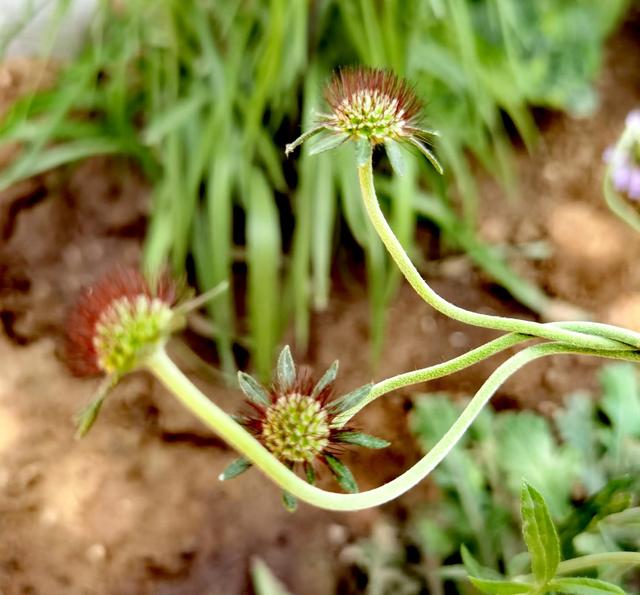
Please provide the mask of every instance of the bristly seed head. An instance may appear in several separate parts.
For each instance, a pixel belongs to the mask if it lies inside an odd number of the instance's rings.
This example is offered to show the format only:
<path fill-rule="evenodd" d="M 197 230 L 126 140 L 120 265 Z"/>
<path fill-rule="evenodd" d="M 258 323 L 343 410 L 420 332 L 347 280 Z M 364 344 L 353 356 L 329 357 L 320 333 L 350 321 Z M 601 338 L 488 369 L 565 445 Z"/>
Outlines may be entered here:
<path fill-rule="evenodd" d="M 325 90 L 325 98 L 331 109 L 331 114 L 322 117 L 323 121 L 337 132 L 344 132 L 353 137 L 367 138 L 374 144 L 379 144 L 388 139 L 398 140 L 402 137 L 409 137 L 415 134 L 422 109 L 422 105 L 412 88 L 403 80 L 398 78 L 390 71 L 378 69 L 350 68 L 338 72 Z"/>
<path fill-rule="evenodd" d="M 423 106 L 412 88 L 407 82 L 388 70 L 362 67 L 340 69 L 334 76 L 323 93 L 331 112 L 319 115 L 318 124 L 286 147 L 286 154 L 290 153 L 303 142 L 324 131 L 331 134 L 322 138 L 311 148 L 311 153 L 319 153 L 336 147 L 349 140 L 366 140 L 374 146 L 384 144 L 394 167 L 401 174 L 401 159 L 396 148 L 396 143 L 410 144 L 421 151 L 440 174 L 443 170 L 435 156 L 427 146 L 438 133 L 421 126 Z"/>
<path fill-rule="evenodd" d="M 274 384 L 268 391 L 250 376 L 241 371 L 238 376 L 240 387 L 246 395 L 251 412 L 241 418 L 241 422 L 276 458 L 289 467 L 302 466 L 306 474 L 307 480 L 313 483 L 315 476 L 314 463 L 318 461 L 325 464 L 331 471 L 344 490 L 352 492 L 358 489 L 348 468 L 335 457 L 345 445 L 351 444 L 371 448 L 385 448 L 388 442 L 340 425 L 336 422 L 337 416 L 369 394 L 370 386 L 363 387 L 339 399 L 331 399 L 338 366 L 336 361 L 314 385 L 307 370 L 297 370 L 288 346 L 279 355 Z M 221 475 L 222 479 L 232 478 L 249 467 L 249 462 L 238 459 Z"/>
<path fill-rule="evenodd" d="M 161 276 L 155 284 L 150 285 L 140 272 L 135 269 L 118 268 L 84 291 L 71 311 L 67 323 L 67 354 L 70 367 L 78 375 L 106 374 L 120 376 L 139 366 L 143 358 L 164 342 L 172 332 L 183 324 L 182 318 L 171 309 L 177 298 L 177 286 L 166 276 Z"/>

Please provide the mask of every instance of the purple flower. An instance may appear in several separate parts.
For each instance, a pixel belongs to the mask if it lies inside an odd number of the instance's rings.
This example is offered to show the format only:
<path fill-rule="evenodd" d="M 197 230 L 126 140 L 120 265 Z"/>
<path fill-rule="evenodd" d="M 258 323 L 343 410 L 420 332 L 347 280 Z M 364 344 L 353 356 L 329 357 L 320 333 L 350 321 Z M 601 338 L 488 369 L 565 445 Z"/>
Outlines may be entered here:
<path fill-rule="evenodd" d="M 617 144 L 607 149 L 603 156 L 604 161 L 609 164 L 611 180 L 615 189 L 620 193 L 635 201 L 640 201 L 640 108 L 630 112 L 625 121 L 625 128 Z"/>

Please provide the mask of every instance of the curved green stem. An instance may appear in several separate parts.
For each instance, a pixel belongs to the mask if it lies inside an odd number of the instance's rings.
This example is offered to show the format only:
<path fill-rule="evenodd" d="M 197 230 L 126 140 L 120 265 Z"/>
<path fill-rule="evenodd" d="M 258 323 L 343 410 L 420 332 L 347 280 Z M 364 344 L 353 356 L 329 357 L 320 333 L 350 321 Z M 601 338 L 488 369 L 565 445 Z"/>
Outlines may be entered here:
<path fill-rule="evenodd" d="M 598 350 L 640 349 L 640 334 L 620 328 L 588 322 L 556 323 L 546 324 L 478 313 L 470 311 L 450 303 L 435 292 L 421 276 L 390 227 L 378 203 L 374 183 L 371 156 L 371 146 L 369 145 L 367 157 L 357 165 L 361 192 L 365 207 L 373 226 L 393 259 L 409 283 L 423 300 L 448 317 L 475 326 L 530 335 L 555 341 L 560 341 L 577 347 Z"/>
<path fill-rule="evenodd" d="M 373 386 L 368 396 L 359 403 L 336 417 L 334 422 L 336 426 L 342 427 L 360 411 L 374 400 L 392 391 L 416 384 L 443 377 L 471 366 L 506 349 L 531 339 L 530 335 L 514 334 L 510 333 L 489 342 L 464 354 L 445 362 L 420 369 L 404 373 L 388 378 L 377 383 Z"/>
<path fill-rule="evenodd" d="M 356 494 L 339 494 L 322 490 L 305 482 L 280 462 L 240 425 L 204 395 L 175 365 L 162 348 L 147 359 L 146 366 L 178 399 L 183 405 L 282 488 L 299 499 L 325 509 L 348 511 L 374 507 L 394 499 L 412 488 L 430 473 L 444 458 L 458 442 L 492 396 L 506 379 L 527 363 L 544 356 L 565 353 L 599 354 L 588 350 L 550 343 L 530 347 L 513 356 L 496 369 L 479 390 L 448 431 L 433 448 L 415 465 L 387 484 L 368 491 Z M 640 354 L 620 351 L 605 353 L 603 357 L 639 361 Z"/>

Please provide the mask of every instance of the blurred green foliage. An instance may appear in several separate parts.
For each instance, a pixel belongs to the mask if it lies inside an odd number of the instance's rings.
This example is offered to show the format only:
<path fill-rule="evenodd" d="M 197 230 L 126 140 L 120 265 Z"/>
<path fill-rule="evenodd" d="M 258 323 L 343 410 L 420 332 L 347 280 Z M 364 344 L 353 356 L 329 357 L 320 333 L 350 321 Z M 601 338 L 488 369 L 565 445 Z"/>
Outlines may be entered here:
<path fill-rule="evenodd" d="M 299 0 L 129 0 L 117 10 L 104 0 L 84 53 L 64 69 L 55 88 L 20 100 L 0 122 L 0 143 L 20 142 L 24 150 L 0 175 L 0 188 L 37 173 L 93 155 L 114 154 L 136 158 L 153 184 L 153 205 L 145 252 L 145 267 L 154 271 L 168 261 L 176 272 L 183 272 L 191 254 L 201 290 L 234 278 L 233 271 L 246 271 L 246 292 L 237 288 L 208 307 L 222 367 L 231 372 L 235 365 L 233 346 L 238 340 L 249 348 L 259 374 L 268 377 L 279 336 L 293 316 L 298 343 L 303 347 L 308 340 L 310 310 L 328 305 L 336 236 L 347 229 L 364 253 L 371 305 L 374 345 L 381 346 L 385 307 L 400 279 L 366 220 L 360 201 L 350 149 L 311 158 L 306 151 L 284 163 L 283 146 L 313 121 L 314 110 L 322 109 L 321 88 L 333 69 L 340 65 L 357 63 L 388 67 L 415 83 L 418 95 L 426 100 L 428 124 L 443 133 L 436 150 L 448 174 L 440 180 L 417 159 L 410 159 L 406 176 L 393 179 L 386 164 L 379 166 L 383 201 L 396 235 L 415 256 L 414 233 L 418 216 L 435 222 L 451 245 L 465 249 L 479 266 L 527 306 L 543 314 L 550 303 L 542 292 L 511 273 L 499 252 L 481 243 L 474 234 L 478 198 L 469 156 L 508 186 L 512 184 L 511 145 L 504 123 L 510 121 L 527 145 L 534 143 L 536 131 L 529 105 L 547 106 L 585 115 L 596 106 L 591 84 L 600 64 L 603 40 L 624 11 L 626 0 L 578 0 L 523 2 L 519 0 Z"/>
<path fill-rule="evenodd" d="M 463 440 L 431 475 L 440 492 L 438 499 L 413 508 L 405 528 L 391 533 L 387 527 L 385 540 L 380 539 L 381 531 L 357 545 L 355 558 L 368 575 L 389 576 L 389 582 L 377 587 L 377 594 L 393 593 L 400 582 L 409 594 L 420 593 L 425 586 L 433 593 L 476 593 L 468 581 L 460 556 L 461 546 L 465 547 L 479 563 L 494 573 L 483 577 L 489 579 L 527 574 L 529 561 L 520 528 L 519 497 L 523 480 L 535 487 L 544 497 L 558 530 L 562 558 L 568 559 L 576 556 L 611 551 L 640 551 L 640 385 L 637 368 L 630 364 L 614 364 L 603 368 L 601 375 L 602 396 L 597 402 L 593 396 L 582 392 L 569 395 L 565 406 L 556 410 L 551 420 L 532 412 L 495 412 L 486 408 Z M 412 430 L 425 452 L 435 444 L 458 416 L 463 405 L 442 394 L 417 396 L 411 418 Z M 593 575 L 622 585 L 636 593 L 640 577 L 631 573 L 622 578 L 622 569 L 610 569 Z M 421 560 L 407 561 L 406 546 L 409 542 L 418 546 Z"/>

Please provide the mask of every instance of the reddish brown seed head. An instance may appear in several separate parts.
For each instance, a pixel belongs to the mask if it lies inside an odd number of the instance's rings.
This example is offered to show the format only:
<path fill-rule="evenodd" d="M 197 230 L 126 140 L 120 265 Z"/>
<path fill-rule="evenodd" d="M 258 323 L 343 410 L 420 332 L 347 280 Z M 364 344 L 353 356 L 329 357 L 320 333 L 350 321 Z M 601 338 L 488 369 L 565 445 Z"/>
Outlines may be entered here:
<path fill-rule="evenodd" d="M 170 332 L 173 315 L 171 309 L 177 299 L 177 286 L 167 275 L 160 275 L 155 283 L 150 284 L 137 269 L 118 267 L 105 275 L 95 283 L 82 291 L 68 315 L 66 326 L 66 355 L 69 366 L 76 375 L 83 376 L 105 373 L 125 374 L 134 366 L 140 353 L 156 341 L 160 340 Z"/>

